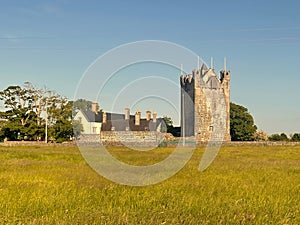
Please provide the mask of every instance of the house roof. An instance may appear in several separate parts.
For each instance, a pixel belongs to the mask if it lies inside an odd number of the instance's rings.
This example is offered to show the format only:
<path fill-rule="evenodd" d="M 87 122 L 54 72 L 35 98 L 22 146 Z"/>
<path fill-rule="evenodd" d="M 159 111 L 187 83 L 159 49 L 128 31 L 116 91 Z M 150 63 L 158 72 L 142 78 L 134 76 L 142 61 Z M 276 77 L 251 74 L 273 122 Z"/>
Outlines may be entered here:
<path fill-rule="evenodd" d="M 101 131 L 111 131 L 113 126 L 115 131 L 126 131 L 126 129 L 129 129 L 131 131 L 143 131 L 147 130 L 152 131 L 156 131 L 161 124 L 163 119 L 159 118 L 157 119 L 155 123 L 151 120 L 147 121 L 146 119 L 140 119 L 140 125 L 135 125 L 135 121 L 133 117 L 129 120 L 122 119 L 116 120 L 107 120 L 107 122 L 106 123 L 102 123 Z"/>
<path fill-rule="evenodd" d="M 87 111 L 82 111 L 83 114 L 86 118 L 88 122 L 97 122 L 102 123 L 103 119 L 103 112 L 101 111 L 96 114 L 96 113 L 90 110 L 85 110 Z M 108 113 L 107 111 L 106 116 L 107 120 L 121 120 L 125 118 L 125 116 L 124 114 L 112 113 Z M 134 116 L 132 115 L 130 115 L 130 118 L 134 118 Z"/>
<path fill-rule="evenodd" d="M 98 113 L 97 115 L 95 112 L 89 110 L 87 111 L 82 111 L 83 114 L 86 118 L 88 122 L 102 122 L 102 114 Z"/>

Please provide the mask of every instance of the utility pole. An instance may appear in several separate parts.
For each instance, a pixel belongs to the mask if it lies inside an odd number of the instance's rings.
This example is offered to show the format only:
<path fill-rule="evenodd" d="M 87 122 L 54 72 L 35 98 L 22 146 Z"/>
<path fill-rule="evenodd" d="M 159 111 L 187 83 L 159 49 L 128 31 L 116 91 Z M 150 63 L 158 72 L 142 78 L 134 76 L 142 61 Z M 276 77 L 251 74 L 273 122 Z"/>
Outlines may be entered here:
<path fill-rule="evenodd" d="M 46 104 L 45 108 L 46 106 L 45 112 L 46 110 L 46 116 L 45 120 L 46 118 L 45 129 L 45 143 L 48 143 L 48 101 L 49 97 L 53 96 L 52 95 L 52 92 L 49 90 L 45 92 L 47 93 L 46 96 Z"/>
<path fill-rule="evenodd" d="M 183 88 L 181 88 L 182 94 L 182 100 L 181 104 L 182 110 L 182 131 L 183 143 L 183 147 L 185 144 L 185 124 L 184 109 L 184 92 L 185 92 Z M 181 63 L 181 77 L 183 74 L 183 66 Z M 198 57 L 198 61 L 199 63 L 199 59 Z"/>
<path fill-rule="evenodd" d="M 184 91 L 182 94 L 182 132 L 183 142 L 183 146 L 185 146 L 185 114 L 184 109 L 185 111 L 184 102 L 185 104 L 184 97 Z"/>
<path fill-rule="evenodd" d="M 45 143 L 49 142 L 48 141 L 48 109 L 47 111 L 48 105 L 48 98 L 46 98 L 46 118 L 45 133 Z"/>

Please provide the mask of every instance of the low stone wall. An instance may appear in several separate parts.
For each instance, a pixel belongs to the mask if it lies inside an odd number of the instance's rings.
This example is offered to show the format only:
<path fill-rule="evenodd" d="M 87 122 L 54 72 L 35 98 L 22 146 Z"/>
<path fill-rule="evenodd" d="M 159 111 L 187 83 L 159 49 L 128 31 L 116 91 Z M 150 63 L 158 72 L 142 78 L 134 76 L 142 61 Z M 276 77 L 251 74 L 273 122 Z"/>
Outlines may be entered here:
<path fill-rule="evenodd" d="M 47 143 L 40 141 L 5 141 L 0 143 L 0 146 L 75 146 L 76 144 L 76 142 L 72 142 L 55 143 Z"/>
<path fill-rule="evenodd" d="M 99 143 L 99 134 L 87 134 L 83 135 L 80 135 L 76 141 L 77 144 L 82 145 L 94 144 Z"/>
<path fill-rule="evenodd" d="M 118 145 L 137 146 L 157 146 L 162 139 L 164 139 L 164 134 L 154 131 L 108 131 L 104 132 L 101 132 L 100 137 L 102 144 L 107 145 Z"/>
<path fill-rule="evenodd" d="M 104 145 L 113 146 L 156 146 L 162 141 L 160 140 L 164 140 L 164 134 L 154 131 L 106 131 L 100 133 L 102 134 L 98 135 L 82 135 L 78 138 L 77 143 L 80 145 L 96 145 L 100 143 Z"/>
<path fill-rule="evenodd" d="M 164 134 L 157 132 L 147 131 L 143 132 L 137 131 L 133 132 L 119 131 L 120 132 L 112 131 L 108 131 L 106 132 L 102 132 L 101 135 L 81 135 L 77 141 L 60 143 L 47 143 L 40 141 L 8 141 L 0 143 L 0 146 L 67 146 L 84 145 L 99 144 L 100 140 L 102 144 L 110 146 L 122 146 L 126 145 L 131 146 L 157 146 L 159 143 L 163 146 L 177 146 L 180 138 Z M 293 146 L 300 145 L 300 142 L 273 142 L 269 141 L 259 142 L 252 141 L 238 142 L 232 141 L 234 142 L 228 142 L 218 143 L 224 146 Z M 189 145 L 189 144 L 193 145 L 196 143 L 192 143 L 192 139 L 186 138 L 186 144 Z M 199 143 L 198 146 L 206 146 L 208 143 Z M 191 143 L 188 142 L 191 141 Z"/>
<path fill-rule="evenodd" d="M 262 141 L 257 142 L 255 141 L 249 141 L 239 142 L 234 141 L 230 142 L 224 142 L 223 145 L 228 146 L 248 146 L 246 145 L 255 146 L 291 146 L 300 145 L 300 142 L 280 142 Z"/>

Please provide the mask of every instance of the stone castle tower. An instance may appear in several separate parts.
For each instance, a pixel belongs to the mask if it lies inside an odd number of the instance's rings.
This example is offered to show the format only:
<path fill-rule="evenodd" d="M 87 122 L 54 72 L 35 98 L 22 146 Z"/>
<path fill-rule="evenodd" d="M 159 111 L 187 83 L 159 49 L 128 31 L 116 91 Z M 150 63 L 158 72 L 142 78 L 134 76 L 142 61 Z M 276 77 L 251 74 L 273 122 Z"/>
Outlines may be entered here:
<path fill-rule="evenodd" d="M 192 71 L 192 74 L 184 75 L 180 75 L 181 93 L 181 136 L 186 137 L 190 137 L 192 136 L 196 138 L 197 143 L 206 142 L 210 140 L 223 141 L 230 141 L 230 75 L 230 71 L 226 71 L 226 59 L 224 59 L 224 69 L 220 71 L 220 78 L 217 77 L 213 68 L 208 68 L 204 63 L 202 67 Z"/>

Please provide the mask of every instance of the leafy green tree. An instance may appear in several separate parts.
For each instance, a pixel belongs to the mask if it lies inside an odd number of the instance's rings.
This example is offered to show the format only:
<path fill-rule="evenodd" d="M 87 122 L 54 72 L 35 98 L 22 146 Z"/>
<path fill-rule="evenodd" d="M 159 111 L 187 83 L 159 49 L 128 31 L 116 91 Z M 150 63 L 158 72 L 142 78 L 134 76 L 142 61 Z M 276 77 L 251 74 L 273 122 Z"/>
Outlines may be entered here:
<path fill-rule="evenodd" d="M 162 128 L 167 130 L 162 130 L 162 132 L 166 132 L 165 131 L 168 133 L 170 133 L 174 136 L 180 136 L 180 130 L 178 133 L 178 129 L 175 129 L 177 128 L 173 126 L 173 122 L 171 118 L 172 117 L 164 116 L 163 119 L 165 123 L 166 127 Z"/>
<path fill-rule="evenodd" d="M 289 141 L 289 140 L 288 136 L 284 133 L 280 133 L 282 134 L 272 134 L 269 138 L 270 141 Z"/>
<path fill-rule="evenodd" d="M 289 138 L 288 137 L 285 133 L 281 133 L 280 136 L 282 141 L 289 141 Z"/>
<path fill-rule="evenodd" d="M 2 129 L 2 130 L 9 140 L 37 140 L 41 139 L 44 134 L 44 125 L 41 123 L 43 122 L 42 113 L 45 110 L 46 98 L 47 100 L 46 93 L 49 92 L 45 89 L 37 89 L 29 82 L 25 82 L 23 87 L 19 86 L 10 86 L 0 92 L 0 100 L 2 100 L 7 111 L 1 113 L 1 118 L 7 119 L 8 121 Z"/>
<path fill-rule="evenodd" d="M 58 142 L 69 141 L 70 139 L 73 135 L 72 114 L 73 106 L 72 102 L 70 102 L 65 98 L 61 98 L 60 96 L 56 95 L 51 100 L 50 106 L 49 106 L 47 111 L 50 119 L 49 120 L 49 133 L 50 137 L 51 137 Z"/>
<path fill-rule="evenodd" d="M 291 141 L 296 142 L 300 142 L 300 133 L 294 133 L 291 138 Z"/>
<path fill-rule="evenodd" d="M 7 122 L 7 121 L 1 118 L 1 111 L 0 113 L 0 142 L 3 142 L 5 138 L 5 134 L 3 128 Z"/>
<path fill-rule="evenodd" d="M 20 121 L 21 126 L 25 126 L 30 118 L 33 107 L 31 95 L 31 92 L 26 89 L 19 86 L 10 86 L 4 90 L 0 92 L 0 99 L 4 102 L 4 106 L 8 109 L 7 113 L 2 115 L 3 116 L 8 120 L 12 119 Z"/>
<path fill-rule="evenodd" d="M 84 110 L 82 111 L 91 110 L 92 108 L 92 101 L 87 100 L 83 99 L 79 99 L 75 101 L 74 100 L 73 106 L 75 110 Z"/>
<path fill-rule="evenodd" d="M 72 121 L 73 127 L 73 134 L 76 139 L 84 130 L 83 131 L 83 126 L 81 122 L 78 120 L 74 120 Z"/>
<path fill-rule="evenodd" d="M 31 126 L 31 123 L 35 123 L 36 115 L 33 111 L 32 92 L 28 89 L 17 86 L 9 86 L 9 87 L 0 92 L 0 100 L 2 100 L 7 111 L 1 113 L 1 118 L 8 120 L 2 128 L 2 134 L 10 140 L 23 140 L 26 135 L 29 126 Z"/>
<path fill-rule="evenodd" d="M 54 125 L 51 128 L 49 132 L 50 136 L 52 136 L 56 142 L 60 143 L 66 141 L 70 141 L 70 139 L 73 135 L 73 128 L 72 124 L 70 120 L 60 119 L 58 119 Z"/>
<path fill-rule="evenodd" d="M 172 117 L 164 116 L 163 115 L 163 119 L 167 127 L 172 127 L 173 126 L 173 122 L 171 118 Z"/>
<path fill-rule="evenodd" d="M 26 121 L 26 122 L 23 126 L 18 115 L 14 115 L 12 111 L 7 111 L 5 112 L 1 112 L 2 117 L 10 118 L 2 125 L 1 130 L 2 136 L 7 137 L 9 141 L 10 140 L 36 140 L 43 135 L 44 129 L 41 124 L 39 127 L 36 122 L 36 114 L 32 111 L 28 113 Z"/>
<path fill-rule="evenodd" d="M 257 129 L 256 125 L 254 124 L 254 120 L 253 118 L 248 111 L 248 109 L 243 106 L 232 103 L 230 103 L 230 132 L 232 141 L 253 141 L 254 139 L 254 135 Z"/>
<path fill-rule="evenodd" d="M 44 89 L 37 89 L 29 82 L 25 82 L 24 87 L 16 86 L 10 86 L 2 91 L 0 93 L 0 100 L 2 100 L 7 111 L 1 112 L 0 117 L 1 119 L 7 121 L 1 126 L 0 139 L 4 139 L 6 137 L 10 140 L 41 140 L 45 135 L 45 123 L 46 121 L 44 117 L 46 114 L 49 130 L 55 140 L 69 140 L 73 133 L 72 125 L 71 121 L 73 105 L 72 102 L 68 102 L 67 99 L 62 97 L 55 92 Z"/>

